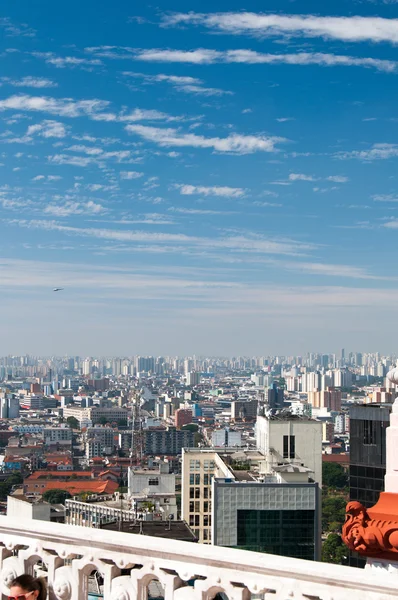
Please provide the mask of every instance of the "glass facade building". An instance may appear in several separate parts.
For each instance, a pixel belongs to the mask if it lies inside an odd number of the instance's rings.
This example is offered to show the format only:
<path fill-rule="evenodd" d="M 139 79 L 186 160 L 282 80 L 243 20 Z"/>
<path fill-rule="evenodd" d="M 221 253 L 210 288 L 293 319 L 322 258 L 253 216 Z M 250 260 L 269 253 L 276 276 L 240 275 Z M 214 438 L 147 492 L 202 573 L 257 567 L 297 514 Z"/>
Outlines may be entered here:
<path fill-rule="evenodd" d="M 351 501 L 358 501 L 368 509 L 378 501 L 380 492 L 384 491 L 384 478 L 386 471 L 386 430 L 390 423 L 391 404 L 373 404 L 354 406 L 350 408 L 350 455 L 349 478 L 349 495 Z M 364 567 L 366 561 L 355 553 L 350 553 L 349 563 L 351 566 Z"/>
<path fill-rule="evenodd" d="M 238 510 L 237 523 L 237 547 L 241 549 L 275 554 L 283 556 L 313 560 L 315 553 L 315 533 L 316 527 L 314 510 Z"/>

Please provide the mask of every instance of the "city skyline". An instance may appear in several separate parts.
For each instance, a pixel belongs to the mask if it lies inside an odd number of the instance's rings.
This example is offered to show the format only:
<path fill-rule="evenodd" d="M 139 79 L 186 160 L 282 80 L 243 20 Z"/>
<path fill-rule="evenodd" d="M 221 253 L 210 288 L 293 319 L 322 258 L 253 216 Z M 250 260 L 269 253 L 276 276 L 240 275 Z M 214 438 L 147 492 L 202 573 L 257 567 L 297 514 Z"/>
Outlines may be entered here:
<path fill-rule="evenodd" d="M 271 0 L 265 9 L 259 0 L 230 1 L 227 13 L 221 3 L 191 1 L 129 8 L 124 2 L 70 2 L 65 9 L 43 0 L 35 11 L 29 1 L 4 1 L 0 13 L 2 73 L 0 79 L 0 187 L 1 235 L 0 250 L 1 331 L 0 354 L 83 355 L 101 356 L 141 354 L 168 355 L 305 355 L 312 347 L 381 349 L 392 354 L 395 348 L 390 324 L 395 316 L 398 278 L 394 262 L 398 226 L 396 176 L 398 117 L 395 104 L 398 28 L 397 3 L 380 0 L 357 2 L 348 10 L 345 2 Z"/>

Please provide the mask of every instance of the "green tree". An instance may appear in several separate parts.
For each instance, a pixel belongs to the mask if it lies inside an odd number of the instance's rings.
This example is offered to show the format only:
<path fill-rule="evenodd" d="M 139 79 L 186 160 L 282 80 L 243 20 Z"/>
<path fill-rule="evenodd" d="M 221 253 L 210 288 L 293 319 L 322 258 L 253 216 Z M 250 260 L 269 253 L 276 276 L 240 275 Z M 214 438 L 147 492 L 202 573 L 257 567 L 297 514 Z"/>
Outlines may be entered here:
<path fill-rule="evenodd" d="M 102 425 L 106 425 L 108 421 L 106 417 L 105 416 L 101 416 L 103 417 L 100 417 L 98 423 Z"/>
<path fill-rule="evenodd" d="M 66 421 L 70 428 L 75 429 L 80 429 L 80 425 L 78 420 L 75 417 L 71 416 L 67 418 Z"/>
<path fill-rule="evenodd" d="M 68 491 L 60 489 L 47 490 L 47 491 L 43 493 L 42 497 L 44 501 L 48 502 L 51 504 L 64 504 L 66 499 L 71 498 L 71 494 Z"/>
<path fill-rule="evenodd" d="M 322 502 L 322 532 L 327 533 L 333 531 L 340 531 L 345 519 L 345 509 L 347 501 L 343 495 L 324 495 Z"/>
<path fill-rule="evenodd" d="M 183 425 L 181 429 L 184 430 L 193 431 L 191 432 L 196 432 L 199 430 L 199 426 L 197 424 L 191 423 L 189 424 Z"/>
<path fill-rule="evenodd" d="M 323 462 L 322 467 L 322 475 L 323 483 L 326 487 L 336 489 L 344 489 L 348 487 L 348 474 L 340 464 L 335 463 Z"/>
<path fill-rule="evenodd" d="M 324 562 L 338 564 L 347 564 L 346 562 L 348 554 L 348 549 L 343 542 L 341 536 L 335 533 L 331 533 L 323 543 L 322 548 L 322 561 Z"/>

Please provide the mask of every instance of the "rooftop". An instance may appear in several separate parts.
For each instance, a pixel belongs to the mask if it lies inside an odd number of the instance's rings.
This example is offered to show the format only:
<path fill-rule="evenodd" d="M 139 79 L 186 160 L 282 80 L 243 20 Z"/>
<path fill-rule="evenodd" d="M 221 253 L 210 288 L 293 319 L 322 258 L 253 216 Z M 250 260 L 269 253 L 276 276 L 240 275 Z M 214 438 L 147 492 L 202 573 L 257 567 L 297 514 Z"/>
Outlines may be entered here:
<path fill-rule="evenodd" d="M 102 525 L 101 529 L 113 531 L 121 531 L 126 533 L 157 537 L 158 538 L 164 538 L 190 542 L 197 542 L 197 539 L 192 531 L 184 521 L 143 521 L 141 520 L 134 523 L 128 522 L 123 523 L 117 522 Z"/>

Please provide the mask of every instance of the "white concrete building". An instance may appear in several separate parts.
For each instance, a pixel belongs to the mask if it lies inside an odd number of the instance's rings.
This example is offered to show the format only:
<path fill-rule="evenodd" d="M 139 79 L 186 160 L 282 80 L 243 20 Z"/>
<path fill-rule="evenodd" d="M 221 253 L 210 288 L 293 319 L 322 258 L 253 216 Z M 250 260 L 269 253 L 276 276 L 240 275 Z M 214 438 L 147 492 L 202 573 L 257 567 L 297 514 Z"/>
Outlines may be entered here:
<path fill-rule="evenodd" d="M 45 445 L 61 444 L 62 445 L 71 445 L 72 441 L 73 433 L 71 428 L 67 426 L 63 427 L 45 427 L 43 430 L 43 437 Z"/>
<path fill-rule="evenodd" d="M 242 437 L 241 432 L 237 431 L 230 430 L 229 427 L 224 427 L 226 428 L 216 430 L 212 432 L 211 437 L 211 442 L 213 447 L 240 447 L 242 444 Z"/>
<path fill-rule="evenodd" d="M 320 489 L 316 482 L 309 482 L 309 470 L 299 465 L 286 464 L 263 470 L 265 463 L 263 455 L 256 451 L 236 451 L 229 449 L 217 451 L 211 448 L 195 449 L 183 450 L 182 481 L 182 517 L 190 526 L 201 543 L 244 548 L 305 558 L 310 560 L 319 559 L 320 553 Z M 249 471 L 237 468 L 241 465 L 251 464 Z"/>
<path fill-rule="evenodd" d="M 309 468 L 312 473 L 311 478 L 321 486 L 322 482 L 322 458 L 321 454 L 322 442 L 322 423 L 303 417 L 280 414 L 282 415 L 268 418 L 259 416 L 256 423 L 256 441 L 258 450 L 263 453 L 267 467 L 271 469 L 278 464 L 291 462 Z"/>

